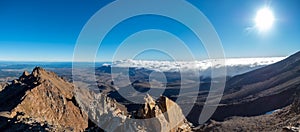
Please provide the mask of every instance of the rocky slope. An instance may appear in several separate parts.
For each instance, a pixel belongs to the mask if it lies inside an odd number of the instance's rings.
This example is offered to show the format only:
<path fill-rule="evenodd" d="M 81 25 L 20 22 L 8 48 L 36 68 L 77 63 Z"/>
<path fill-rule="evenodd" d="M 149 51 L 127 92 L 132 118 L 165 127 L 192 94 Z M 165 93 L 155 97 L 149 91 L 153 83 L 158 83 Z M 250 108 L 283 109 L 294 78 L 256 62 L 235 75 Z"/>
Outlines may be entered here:
<path fill-rule="evenodd" d="M 300 100 L 296 99 L 293 104 L 290 105 L 282 109 L 276 111 L 269 115 L 256 116 L 252 117 L 233 117 L 223 122 L 219 122 L 211 120 L 210 122 L 202 126 L 197 130 L 200 131 L 276 131 L 295 132 L 299 132 L 300 130 Z"/>
<path fill-rule="evenodd" d="M 103 129 L 107 131 L 187 131 L 191 131 L 191 125 L 186 120 L 181 111 L 180 107 L 174 102 L 165 97 L 162 97 L 155 101 L 148 95 L 145 99 L 145 104 L 135 113 L 129 113 L 125 107 L 114 100 L 101 93 L 85 88 L 78 88 L 67 82 L 52 72 L 48 72 L 38 66 L 30 73 L 25 71 L 19 79 L 13 80 L 11 84 L 4 84 L 2 89 L 0 92 L 0 130 L 3 131 L 103 131 Z"/>
<path fill-rule="evenodd" d="M 0 92 L 9 84 L 5 82 L 4 82 L 0 82 Z"/>
<path fill-rule="evenodd" d="M 147 95 L 145 98 L 145 103 L 142 107 L 142 108 L 138 110 L 135 117 L 138 118 L 143 119 L 156 118 L 159 120 L 160 126 L 164 126 L 165 127 L 161 127 L 163 132 L 164 131 L 169 131 L 167 130 L 174 131 L 191 131 L 191 127 L 192 125 L 187 121 L 182 113 L 181 108 L 174 102 L 166 97 L 163 96 L 158 99 L 155 102 L 154 100 L 151 96 Z M 149 123 L 147 126 L 151 126 Z M 152 124 L 152 126 L 154 125 L 156 124 Z"/>
<path fill-rule="evenodd" d="M 125 107 L 121 105 L 114 100 L 105 96 L 106 95 L 94 93 L 95 92 L 78 89 L 79 93 L 77 95 L 79 105 L 88 113 L 90 120 L 100 127 L 106 131 L 123 131 L 127 132 L 138 131 L 153 131 L 157 132 L 159 131 L 164 132 L 168 131 L 172 132 L 179 131 L 191 131 L 192 126 L 185 118 L 182 113 L 180 107 L 176 103 L 165 97 L 161 97 L 155 102 L 151 96 L 145 97 L 145 103 L 137 112 L 129 113 L 127 112 Z"/>
<path fill-rule="evenodd" d="M 73 92 L 74 88 L 72 84 L 65 81 L 52 72 L 48 72 L 41 68 L 37 67 L 30 74 L 25 71 L 21 77 L 17 80 L 13 80 L 12 84 L 6 87 L 0 94 L 0 109 L 1 113 L 6 113 L 6 117 L 10 119 L 16 118 L 16 122 L 30 125 L 34 122 L 46 125 L 45 128 L 50 126 L 53 131 L 69 130 L 72 131 L 82 131 L 88 127 L 88 120 L 87 115 L 83 113 L 76 105 L 75 97 Z M 1 123 L 3 128 L 7 128 L 8 130 L 16 128 L 9 125 L 14 126 L 14 123 L 8 120 L 6 123 Z M 31 120 L 33 121 L 26 121 Z M 7 124 L 8 126 L 4 125 Z"/>
<path fill-rule="evenodd" d="M 253 116 L 263 114 L 270 111 L 284 107 L 292 103 L 295 96 L 295 91 L 300 91 L 300 52 L 299 52 L 281 61 L 276 63 L 262 68 L 257 70 L 252 71 L 232 78 L 227 82 L 225 91 L 220 105 L 212 118 L 219 120 L 223 120 L 227 117 L 234 116 Z"/>

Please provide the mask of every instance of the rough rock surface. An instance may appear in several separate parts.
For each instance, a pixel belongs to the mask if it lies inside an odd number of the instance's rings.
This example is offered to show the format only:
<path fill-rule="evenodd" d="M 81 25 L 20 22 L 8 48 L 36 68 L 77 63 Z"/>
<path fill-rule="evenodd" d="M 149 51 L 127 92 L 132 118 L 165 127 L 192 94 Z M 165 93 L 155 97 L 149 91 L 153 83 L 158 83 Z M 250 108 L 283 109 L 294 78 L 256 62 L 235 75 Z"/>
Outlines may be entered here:
<path fill-rule="evenodd" d="M 103 129 L 107 131 L 123 131 L 127 132 L 138 131 L 191 131 L 191 125 L 186 120 L 181 111 L 180 107 L 174 102 L 165 97 L 160 97 L 156 102 L 149 96 L 145 97 L 145 103 L 142 108 L 135 113 L 129 113 L 125 107 L 106 95 L 86 88 L 78 88 L 67 82 L 52 72 L 48 72 L 38 66 L 30 73 L 25 71 L 19 79 L 13 80 L 11 84 L 5 87 L 0 93 L 0 130 L 3 131 L 83 131 L 103 131 Z"/>
<path fill-rule="evenodd" d="M 89 116 L 89 119 L 106 131 L 123 131 L 127 132 L 138 131 L 152 131 L 159 132 L 157 131 L 165 132 L 169 131 L 173 132 L 178 131 L 192 131 L 191 127 L 191 123 L 186 120 L 180 108 L 176 103 L 165 97 L 161 97 L 156 101 L 150 96 L 145 97 L 145 104 L 135 113 L 128 113 L 125 107 L 118 103 L 114 100 L 102 94 L 97 93 L 83 89 L 78 89 L 76 94 L 79 104 Z"/>
<path fill-rule="evenodd" d="M 265 115 L 250 117 L 233 117 L 223 122 L 211 121 L 208 123 L 204 125 L 199 127 L 198 131 L 276 131 L 295 132 L 299 132 L 300 130 L 300 100 L 296 99 L 293 104 L 290 105 L 282 109 L 276 111 L 269 115 Z"/>
<path fill-rule="evenodd" d="M 114 100 L 102 94 L 87 90 L 88 89 L 77 89 L 76 92 L 76 96 L 79 105 L 88 116 L 91 121 L 95 124 L 95 127 L 99 127 L 107 131 L 115 131 L 119 130 L 124 131 L 123 129 L 127 130 L 125 129 L 127 128 L 121 128 L 122 124 L 127 117 L 127 111 L 125 107 L 120 104 L 119 104 Z"/>
<path fill-rule="evenodd" d="M 14 126 L 19 123 L 24 124 L 32 125 L 32 123 L 36 122 L 49 125 L 53 131 L 61 131 L 65 130 L 74 131 L 82 131 L 88 127 L 88 120 L 87 115 L 83 113 L 77 106 L 74 94 L 74 88 L 72 84 L 65 81 L 52 72 L 48 72 L 41 68 L 36 67 L 31 74 L 25 71 L 22 76 L 18 79 L 13 81 L 11 85 L 7 86 L 0 94 L 0 113 L 6 113 L 6 118 L 11 119 L 4 123 L 0 124 L 6 124 L 0 127 L 2 128 L 6 128 L 9 130 L 14 128 L 10 126 Z"/>
<path fill-rule="evenodd" d="M 145 98 L 145 103 L 141 109 L 137 112 L 136 116 L 137 118 L 146 119 L 157 118 L 158 121 L 157 124 L 153 124 L 151 125 L 161 126 L 161 131 L 191 131 L 191 126 L 192 126 L 185 118 L 180 107 L 174 102 L 166 97 L 162 96 L 158 99 L 155 102 L 154 100 L 151 96 L 147 95 Z"/>
<path fill-rule="evenodd" d="M 212 117 L 214 119 L 219 121 L 232 116 L 255 116 L 263 114 L 267 112 L 275 109 L 279 109 L 285 107 L 289 105 L 293 102 L 294 98 L 295 91 L 300 91 L 300 52 L 298 52 L 281 61 L 267 66 L 247 73 L 236 76 L 230 79 L 226 83 L 226 87 L 221 101 L 219 106 Z"/>
<path fill-rule="evenodd" d="M 5 82 L 4 82 L 0 82 L 0 92 L 9 84 Z"/>

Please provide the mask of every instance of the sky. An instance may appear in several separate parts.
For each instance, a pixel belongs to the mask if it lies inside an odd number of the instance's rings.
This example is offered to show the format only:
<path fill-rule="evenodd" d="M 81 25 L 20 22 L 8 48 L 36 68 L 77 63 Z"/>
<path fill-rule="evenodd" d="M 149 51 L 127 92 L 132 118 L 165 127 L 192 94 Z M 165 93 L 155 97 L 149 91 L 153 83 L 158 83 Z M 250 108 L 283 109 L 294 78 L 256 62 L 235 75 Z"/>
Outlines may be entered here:
<path fill-rule="evenodd" d="M 5 61 L 72 61 L 74 48 L 78 37 L 81 31 L 90 18 L 99 10 L 113 2 L 110 0 L 27 0 L 0 0 L 0 60 Z M 285 56 L 290 55 L 300 50 L 300 0 L 208 0 L 204 1 L 194 0 L 187 0 L 205 15 L 214 27 L 222 43 L 226 57 L 258 57 Z M 123 44 L 128 45 L 126 51 L 123 51 L 120 59 L 129 59 L 129 53 L 134 49 L 142 45 L 160 45 L 178 52 L 178 56 L 183 60 L 188 58 L 181 54 L 181 48 L 176 44 L 182 44 L 182 42 L 189 48 L 196 59 L 200 59 L 207 58 L 207 54 L 201 42 L 190 29 L 183 24 L 173 19 L 157 15 L 141 15 L 130 18 L 121 22 L 110 31 L 101 43 L 96 56 L 96 61 L 111 61 L 118 48 Z M 258 10 L 267 6 L 272 11 L 275 19 L 272 27 L 267 31 L 261 31 L 255 27 L 255 18 Z M 173 57 L 158 50 L 142 51 L 132 59 L 144 59 L 165 60 Z M 106 19 L 110 19 L 120 12 L 117 10 L 110 13 Z M 157 8 L 165 9 L 168 5 L 157 5 Z M 158 32 L 158 30 L 168 31 L 173 33 Z M 185 18 L 191 21 L 196 18 Z M 186 11 L 178 9 L 178 13 Z M 182 41 L 175 38 L 180 37 Z M 133 33 L 137 36 L 132 37 Z"/>

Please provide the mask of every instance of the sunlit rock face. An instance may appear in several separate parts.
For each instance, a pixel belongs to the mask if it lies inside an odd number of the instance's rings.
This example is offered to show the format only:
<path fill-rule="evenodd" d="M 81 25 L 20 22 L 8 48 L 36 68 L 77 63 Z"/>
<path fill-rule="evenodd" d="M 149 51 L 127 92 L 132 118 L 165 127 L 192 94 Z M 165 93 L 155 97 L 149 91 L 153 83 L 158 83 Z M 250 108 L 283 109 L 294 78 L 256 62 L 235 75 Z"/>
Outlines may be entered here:
<path fill-rule="evenodd" d="M 148 94 L 145 98 L 145 103 L 142 108 L 138 110 L 136 117 L 144 119 L 148 119 L 155 118 L 158 120 L 154 124 L 150 124 L 153 125 L 160 126 L 161 131 L 191 131 L 191 125 L 185 118 L 180 107 L 174 102 L 166 97 L 162 96 L 158 99 L 155 102 L 154 99 L 149 95 Z"/>
<path fill-rule="evenodd" d="M 40 128 L 36 129 L 42 130 L 46 129 L 50 131 L 61 131 L 65 130 L 74 131 L 84 131 L 84 129 L 88 127 L 88 120 L 87 115 L 80 110 L 76 105 L 75 97 L 73 92 L 74 88 L 72 84 L 65 81 L 52 72 L 48 72 L 41 68 L 36 67 L 31 74 L 25 71 L 20 78 L 15 80 L 1 92 L 0 96 L 1 112 L 7 111 L 7 117 L 12 118 L 12 119 L 16 118 L 16 122 L 23 123 L 22 127 L 26 124 L 29 125 L 40 124 Z M 14 122 L 8 122 L 8 124 L 15 125 Z"/>
<path fill-rule="evenodd" d="M 191 131 L 191 125 L 185 118 L 180 108 L 177 104 L 166 97 L 161 97 L 155 100 L 149 95 L 144 98 L 145 102 L 140 109 L 137 109 L 136 112 L 129 113 L 125 107 L 106 95 L 86 88 L 78 88 L 67 82 L 52 72 L 48 72 L 41 68 L 37 67 L 31 72 L 33 73 L 24 72 L 19 79 L 13 80 L 10 85 L 4 84 L 5 88 L 0 93 L 0 128 L 5 130 L 12 131 L 89 131 L 95 130 L 106 131 L 126 131 L 130 132 L 135 131 L 159 131 L 163 132 L 170 131 Z"/>
<path fill-rule="evenodd" d="M 1 82 L 0 85 L 0 92 L 9 84 L 5 82 Z"/>
<path fill-rule="evenodd" d="M 89 116 L 90 119 L 101 128 L 107 131 L 129 131 L 127 132 L 136 131 L 159 131 L 164 132 L 169 131 L 173 132 L 178 131 L 192 131 L 192 125 L 185 118 L 180 108 L 177 104 L 166 97 L 161 97 L 155 101 L 151 96 L 147 95 L 145 98 L 145 102 L 140 109 L 137 110 L 137 112 L 129 114 L 123 106 L 112 99 L 102 94 L 97 94 L 91 91 L 79 90 L 82 91 L 78 95 L 79 104 Z"/>

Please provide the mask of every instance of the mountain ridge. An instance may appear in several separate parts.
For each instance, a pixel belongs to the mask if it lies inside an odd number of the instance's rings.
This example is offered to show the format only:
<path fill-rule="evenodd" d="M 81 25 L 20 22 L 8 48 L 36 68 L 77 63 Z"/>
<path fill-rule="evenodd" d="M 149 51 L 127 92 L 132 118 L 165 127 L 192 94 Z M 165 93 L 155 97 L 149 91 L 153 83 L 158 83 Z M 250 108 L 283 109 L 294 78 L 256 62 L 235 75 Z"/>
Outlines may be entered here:
<path fill-rule="evenodd" d="M 43 69 L 39 67 L 35 67 L 30 75 L 26 70 L 19 79 L 13 80 L 12 84 L 5 88 L 0 94 L 0 99 L 1 111 L 8 111 L 11 118 L 18 116 L 21 120 L 24 119 L 29 118 L 33 119 L 38 122 L 46 122 L 50 126 L 56 126 L 52 127 L 54 131 L 67 130 L 82 131 L 88 126 L 87 121 L 87 115 L 83 114 L 81 110 L 76 106 L 76 102 L 74 100 L 74 91 L 73 93 L 74 86 L 71 84 L 65 81 L 52 72 L 48 72 Z M 6 105 L 3 104 L 12 104 L 8 110 Z M 12 95 L 8 97 L 4 95 L 10 94 Z M 13 90 L 17 90 L 17 92 L 13 92 Z M 6 107 L 3 110 L 3 106 Z M 21 117 L 19 113 L 22 113 Z"/>
<path fill-rule="evenodd" d="M 158 111 L 163 111 L 156 114 L 150 115 L 151 119 L 131 120 L 137 114 L 131 114 L 127 112 L 126 108 L 114 100 L 103 94 L 91 91 L 87 88 L 78 88 L 57 75 L 53 72 L 49 72 L 40 67 L 35 67 L 31 73 L 24 71 L 22 75 L 17 79 L 14 80 L 0 92 L 0 130 L 7 131 L 103 131 L 103 129 L 109 131 L 134 131 L 145 130 L 166 131 L 191 130 L 191 124 L 185 120 L 179 124 L 178 123 L 182 120 L 177 120 L 177 116 L 181 119 L 185 119 L 181 112 L 181 110 L 176 103 L 164 97 L 160 97 L 166 102 L 162 103 L 155 102 L 154 105 L 160 105 L 160 107 L 155 110 Z M 174 117 L 164 117 L 159 114 L 168 114 L 169 105 L 176 108 L 170 112 Z M 153 124 L 149 122 L 153 119 L 157 123 L 154 127 L 147 123 Z M 149 100 L 145 100 L 146 105 L 147 104 Z M 142 115 L 145 113 L 139 113 Z"/>
<path fill-rule="evenodd" d="M 220 105 L 215 113 L 213 117 L 218 120 L 222 120 L 227 117 L 234 116 L 251 116 L 260 115 L 270 111 L 284 107 L 292 103 L 295 97 L 294 93 L 300 90 L 300 52 L 298 52 L 281 61 L 259 69 L 240 75 L 234 77 L 227 81 L 226 87 Z"/>

